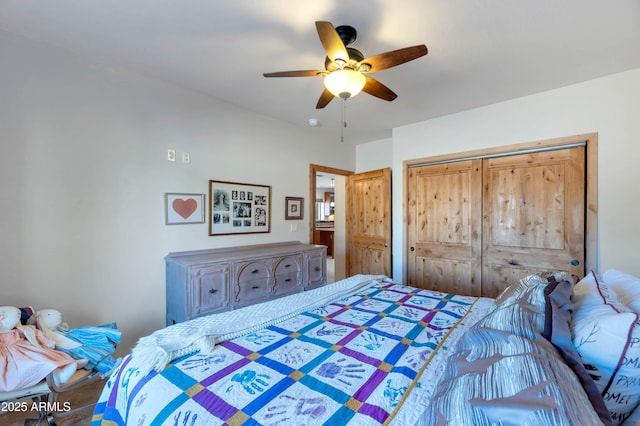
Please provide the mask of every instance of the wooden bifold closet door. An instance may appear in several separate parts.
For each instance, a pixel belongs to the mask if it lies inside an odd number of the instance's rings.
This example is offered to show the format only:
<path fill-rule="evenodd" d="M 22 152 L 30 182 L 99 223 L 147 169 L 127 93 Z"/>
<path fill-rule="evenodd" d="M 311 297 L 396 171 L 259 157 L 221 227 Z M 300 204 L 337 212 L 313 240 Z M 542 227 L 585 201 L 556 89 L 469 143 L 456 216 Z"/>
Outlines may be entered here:
<path fill-rule="evenodd" d="M 503 289 L 523 276 L 540 271 L 566 271 L 579 277 L 584 276 L 585 188 L 585 155 L 583 147 L 570 148 L 482 159 L 474 159 L 422 166 L 409 169 L 407 186 L 408 194 L 407 213 L 408 245 L 407 268 L 409 285 L 446 292 L 478 296 L 496 297 Z"/>

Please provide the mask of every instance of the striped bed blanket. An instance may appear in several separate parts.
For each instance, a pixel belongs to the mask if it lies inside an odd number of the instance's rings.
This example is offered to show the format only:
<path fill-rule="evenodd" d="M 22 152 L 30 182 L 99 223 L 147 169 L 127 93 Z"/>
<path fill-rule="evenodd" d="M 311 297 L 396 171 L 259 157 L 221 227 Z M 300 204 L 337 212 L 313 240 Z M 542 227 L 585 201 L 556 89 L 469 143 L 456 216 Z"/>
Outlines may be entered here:
<path fill-rule="evenodd" d="M 269 325 L 261 328 L 254 325 L 228 339 L 217 339 L 213 349 L 201 349 L 173 360 L 163 368 L 144 368 L 136 356 L 127 356 L 108 381 L 95 408 L 92 424 L 145 425 L 227 425 L 352 424 L 356 425 L 393 424 L 406 425 L 416 423 L 425 410 L 437 379 L 441 374 L 450 351 L 461 334 L 487 312 L 493 301 L 489 299 L 461 296 L 423 290 L 394 283 L 383 277 L 358 276 L 345 283 L 355 288 L 350 294 L 342 281 L 307 293 L 278 299 L 290 308 L 287 315 L 254 305 L 234 312 L 230 318 L 246 317 L 250 324 L 256 316 Z M 334 285 L 336 296 L 332 301 L 323 295 Z M 237 328 L 237 324 L 229 324 L 230 329 Z M 317 307 L 319 298 L 325 302 Z"/>

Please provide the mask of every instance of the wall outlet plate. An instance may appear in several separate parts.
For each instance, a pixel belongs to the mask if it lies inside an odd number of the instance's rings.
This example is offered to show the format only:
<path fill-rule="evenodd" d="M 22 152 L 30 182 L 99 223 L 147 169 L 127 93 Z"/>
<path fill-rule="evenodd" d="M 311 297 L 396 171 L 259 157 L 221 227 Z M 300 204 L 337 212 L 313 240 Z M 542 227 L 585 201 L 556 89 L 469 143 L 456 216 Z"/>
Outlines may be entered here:
<path fill-rule="evenodd" d="M 176 150 L 174 149 L 168 149 L 167 154 L 167 160 L 171 162 L 175 162 L 176 160 Z"/>

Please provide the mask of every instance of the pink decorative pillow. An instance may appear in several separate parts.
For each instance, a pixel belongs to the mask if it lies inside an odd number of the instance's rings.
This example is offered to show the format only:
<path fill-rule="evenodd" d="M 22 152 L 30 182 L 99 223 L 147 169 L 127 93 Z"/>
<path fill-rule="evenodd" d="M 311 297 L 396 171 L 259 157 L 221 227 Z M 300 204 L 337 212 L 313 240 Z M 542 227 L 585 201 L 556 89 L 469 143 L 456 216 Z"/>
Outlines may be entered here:
<path fill-rule="evenodd" d="M 590 373 L 602 395 L 615 425 L 621 424 L 634 410 L 640 403 L 640 370 L 638 363 L 640 359 L 640 329 L 638 314 L 621 302 L 615 292 L 606 285 L 593 271 L 575 285 L 572 299 L 574 308 L 571 324 L 573 342 L 586 368 Z"/>

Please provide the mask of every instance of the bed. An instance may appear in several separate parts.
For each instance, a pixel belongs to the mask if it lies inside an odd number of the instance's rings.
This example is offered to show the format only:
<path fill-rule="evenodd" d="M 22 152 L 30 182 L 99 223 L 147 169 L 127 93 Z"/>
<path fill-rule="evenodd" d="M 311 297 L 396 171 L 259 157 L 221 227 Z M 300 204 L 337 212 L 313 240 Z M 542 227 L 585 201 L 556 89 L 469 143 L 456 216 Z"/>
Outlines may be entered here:
<path fill-rule="evenodd" d="M 91 424 L 152 425 L 288 425 L 292 424 L 365 425 L 392 424 L 455 425 L 506 424 L 561 425 L 632 424 L 640 395 L 621 394 L 619 369 L 631 353 L 611 353 L 608 358 L 618 357 L 614 373 L 597 363 L 587 364 L 572 341 L 574 310 L 571 301 L 575 283 L 562 272 L 531 275 L 512 285 L 495 300 L 435 292 L 395 283 L 387 277 L 358 275 L 321 288 L 228 312 L 199 318 L 162 329 L 142 339 L 109 378 L 96 405 Z M 601 294 L 604 283 L 593 274 L 591 294 Z M 596 336 L 587 323 L 581 325 L 589 343 Z M 610 391 L 617 392 L 617 407 L 604 402 Z M 599 344 L 584 343 L 579 348 L 587 353 Z M 589 309 L 598 309 L 595 295 Z M 626 317 L 628 327 L 635 327 L 635 323 Z M 600 305 L 612 306 L 610 299 Z"/>

